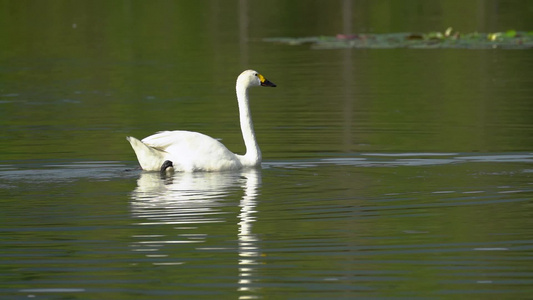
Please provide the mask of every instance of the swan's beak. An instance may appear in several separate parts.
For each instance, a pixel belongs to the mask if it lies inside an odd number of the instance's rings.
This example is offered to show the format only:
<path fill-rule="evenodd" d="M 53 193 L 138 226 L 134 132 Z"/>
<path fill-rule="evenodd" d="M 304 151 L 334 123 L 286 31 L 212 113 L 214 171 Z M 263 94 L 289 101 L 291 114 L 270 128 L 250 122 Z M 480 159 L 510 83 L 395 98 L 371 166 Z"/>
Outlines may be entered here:
<path fill-rule="evenodd" d="M 276 84 L 273 83 L 268 80 L 263 76 L 260 74 L 258 74 L 258 76 L 261 82 L 261 86 L 274 87 L 276 87 Z"/>
<path fill-rule="evenodd" d="M 276 84 L 273 83 L 268 80 L 264 79 L 266 80 L 261 82 L 261 86 L 274 87 L 276 87 Z"/>

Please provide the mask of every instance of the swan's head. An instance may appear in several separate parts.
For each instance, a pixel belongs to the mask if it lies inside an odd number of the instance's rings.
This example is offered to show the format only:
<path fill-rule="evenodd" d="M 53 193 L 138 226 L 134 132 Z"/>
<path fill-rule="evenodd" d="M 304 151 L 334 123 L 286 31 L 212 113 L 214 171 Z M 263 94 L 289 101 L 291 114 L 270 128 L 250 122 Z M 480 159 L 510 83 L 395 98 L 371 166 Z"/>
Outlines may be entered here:
<path fill-rule="evenodd" d="M 239 75 L 237 79 L 237 85 L 242 85 L 245 87 L 259 86 L 276 87 L 276 85 L 268 80 L 262 75 L 256 71 L 252 70 L 246 70 Z"/>

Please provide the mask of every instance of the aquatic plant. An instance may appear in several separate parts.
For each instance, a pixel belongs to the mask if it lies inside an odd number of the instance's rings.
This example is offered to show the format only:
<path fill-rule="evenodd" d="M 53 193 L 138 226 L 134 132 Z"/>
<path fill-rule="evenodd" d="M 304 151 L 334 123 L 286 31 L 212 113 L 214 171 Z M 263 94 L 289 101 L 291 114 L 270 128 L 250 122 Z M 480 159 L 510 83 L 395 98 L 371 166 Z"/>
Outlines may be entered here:
<path fill-rule="evenodd" d="M 281 43 L 294 46 L 299 45 L 310 44 L 312 49 L 331 49 L 354 48 L 430 48 L 492 49 L 529 49 L 533 48 L 533 31 L 527 32 L 523 31 L 509 30 L 504 32 L 482 33 L 475 32 L 463 34 L 450 27 L 443 32 L 415 33 L 395 33 L 373 34 L 338 34 L 334 36 L 300 37 L 287 37 L 267 38 L 263 41 Z"/>

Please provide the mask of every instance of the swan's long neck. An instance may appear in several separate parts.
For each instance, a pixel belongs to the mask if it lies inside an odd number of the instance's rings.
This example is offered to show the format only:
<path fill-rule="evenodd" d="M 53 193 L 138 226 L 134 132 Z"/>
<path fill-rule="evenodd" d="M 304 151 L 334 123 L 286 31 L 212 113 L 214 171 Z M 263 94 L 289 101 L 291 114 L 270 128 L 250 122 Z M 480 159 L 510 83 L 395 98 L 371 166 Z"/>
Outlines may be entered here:
<path fill-rule="evenodd" d="M 246 153 L 244 156 L 247 165 L 254 166 L 260 163 L 262 159 L 260 150 L 256 139 L 249 107 L 248 88 L 242 84 L 238 82 L 236 88 L 239 110 L 241 131 L 242 131 L 244 141 L 246 148 Z"/>

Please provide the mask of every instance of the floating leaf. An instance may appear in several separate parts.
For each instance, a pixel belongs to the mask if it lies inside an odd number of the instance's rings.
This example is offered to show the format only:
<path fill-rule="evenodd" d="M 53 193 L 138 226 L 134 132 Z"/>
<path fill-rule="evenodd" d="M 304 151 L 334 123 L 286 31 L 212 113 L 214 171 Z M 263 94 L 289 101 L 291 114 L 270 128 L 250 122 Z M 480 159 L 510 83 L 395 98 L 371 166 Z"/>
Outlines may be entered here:
<path fill-rule="evenodd" d="M 444 35 L 446 37 L 452 36 L 451 35 L 453 31 L 453 28 L 452 27 L 448 27 L 445 32 Z"/>
<path fill-rule="evenodd" d="M 505 34 L 506 38 L 507 37 L 513 38 L 517 36 L 517 32 L 514 30 L 508 30 Z"/>
<path fill-rule="evenodd" d="M 489 33 L 487 36 L 488 40 L 492 41 L 496 41 L 501 35 L 501 33 L 497 32 L 495 33 Z"/>
<path fill-rule="evenodd" d="M 426 35 L 427 40 L 428 39 L 439 39 L 439 40 L 444 38 L 444 35 L 440 32 L 431 32 Z"/>

